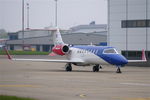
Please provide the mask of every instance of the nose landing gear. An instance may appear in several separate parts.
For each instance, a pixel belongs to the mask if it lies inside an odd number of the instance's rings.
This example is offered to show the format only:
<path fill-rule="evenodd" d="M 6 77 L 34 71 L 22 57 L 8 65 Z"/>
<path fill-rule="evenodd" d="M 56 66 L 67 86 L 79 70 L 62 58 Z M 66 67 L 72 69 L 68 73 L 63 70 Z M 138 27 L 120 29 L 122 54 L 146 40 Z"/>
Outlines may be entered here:
<path fill-rule="evenodd" d="M 116 74 L 117 73 L 122 73 L 119 65 L 117 68 Z"/>

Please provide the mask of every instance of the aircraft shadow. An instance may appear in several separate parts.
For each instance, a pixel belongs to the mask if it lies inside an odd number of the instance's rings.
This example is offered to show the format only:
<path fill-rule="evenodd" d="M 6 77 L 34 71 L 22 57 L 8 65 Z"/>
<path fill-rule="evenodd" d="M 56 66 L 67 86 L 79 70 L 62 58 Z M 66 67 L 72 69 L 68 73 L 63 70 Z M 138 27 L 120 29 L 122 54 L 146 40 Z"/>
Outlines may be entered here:
<path fill-rule="evenodd" d="M 31 69 L 27 71 L 38 72 L 58 72 L 71 73 L 78 72 L 79 73 L 83 72 L 86 73 L 84 72 L 89 73 L 114 73 L 114 71 L 108 71 L 104 70 L 106 71 L 101 70 L 98 72 L 94 72 L 91 70 L 73 70 L 70 72 L 68 72 L 62 69 L 50 69 L 52 70 L 48 69 L 47 70 L 45 69 Z"/>

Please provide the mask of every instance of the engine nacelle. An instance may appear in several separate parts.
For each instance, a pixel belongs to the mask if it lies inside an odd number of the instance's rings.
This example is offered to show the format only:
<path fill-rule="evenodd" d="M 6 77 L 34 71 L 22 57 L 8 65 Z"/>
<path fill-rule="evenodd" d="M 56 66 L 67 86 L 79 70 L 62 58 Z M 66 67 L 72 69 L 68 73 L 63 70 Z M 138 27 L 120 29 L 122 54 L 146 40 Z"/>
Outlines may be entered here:
<path fill-rule="evenodd" d="M 65 55 L 67 52 L 68 54 L 69 48 L 67 45 L 57 45 L 53 47 L 52 50 L 53 52 L 59 55 Z"/>

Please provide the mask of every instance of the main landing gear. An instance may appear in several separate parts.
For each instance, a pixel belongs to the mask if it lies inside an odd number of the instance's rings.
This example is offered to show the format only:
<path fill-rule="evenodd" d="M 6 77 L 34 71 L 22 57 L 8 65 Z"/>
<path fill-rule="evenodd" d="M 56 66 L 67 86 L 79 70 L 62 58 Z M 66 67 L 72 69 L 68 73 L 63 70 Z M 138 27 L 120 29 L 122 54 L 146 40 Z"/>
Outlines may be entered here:
<path fill-rule="evenodd" d="M 66 71 L 72 71 L 72 68 L 71 63 L 68 63 L 65 65 Z"/>
<path fill-rule="evenodd" d="M 100 71 L 98 70 L 103 68 L 99 65 L 95 65 L 94 67 L 93 65 L 93 72 L 98 72 Z"/>
<path fill-rule="evenodd" d="M 117 69 L 116 73 L 122 73 L 120 67 L 117 67 Z"/>

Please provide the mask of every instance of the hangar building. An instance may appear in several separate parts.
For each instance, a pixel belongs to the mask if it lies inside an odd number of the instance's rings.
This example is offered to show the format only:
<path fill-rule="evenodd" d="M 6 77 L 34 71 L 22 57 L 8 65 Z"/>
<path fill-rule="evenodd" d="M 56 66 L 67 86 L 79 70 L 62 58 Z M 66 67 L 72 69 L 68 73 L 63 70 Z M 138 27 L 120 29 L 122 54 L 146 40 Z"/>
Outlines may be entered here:
<path fill-rule="evenodd" d="M 147 59 L 150 59 L 150 0 L 108 0 L 108 34 L 107 41 L 109 46 L 113 46 L 119 49 L 119 50 L 126 58 L 131 59 L 141 59 L 142 49 L 146 50 L 146 53 Z"/>
<path fill-rule="evenodd" d="M 24 31 L 24 39 L 22 39 L 22 31 L 20 31 L 13 33 L 9 33 L 9 39 L 6 43 L 8 49 L 11 50 L 22 50 L 22 48 L 23 46 L 28 49 L 39 51 L 51 51 L 53 46 L 52 36 L 51 35 L 51 31 L 47 29 L 29 29 Z M 91 43 L 95 45 L 106 45 L 107 37 L 107 25 L 103 25 L 93 24 L 94 23 L 87 25 L 81 25 L 73 27 L 70 30 L 66 31 L 61 31 L 62 37 L 64 42 L 68 44 L 79 45 L 90 45 Z"/>

